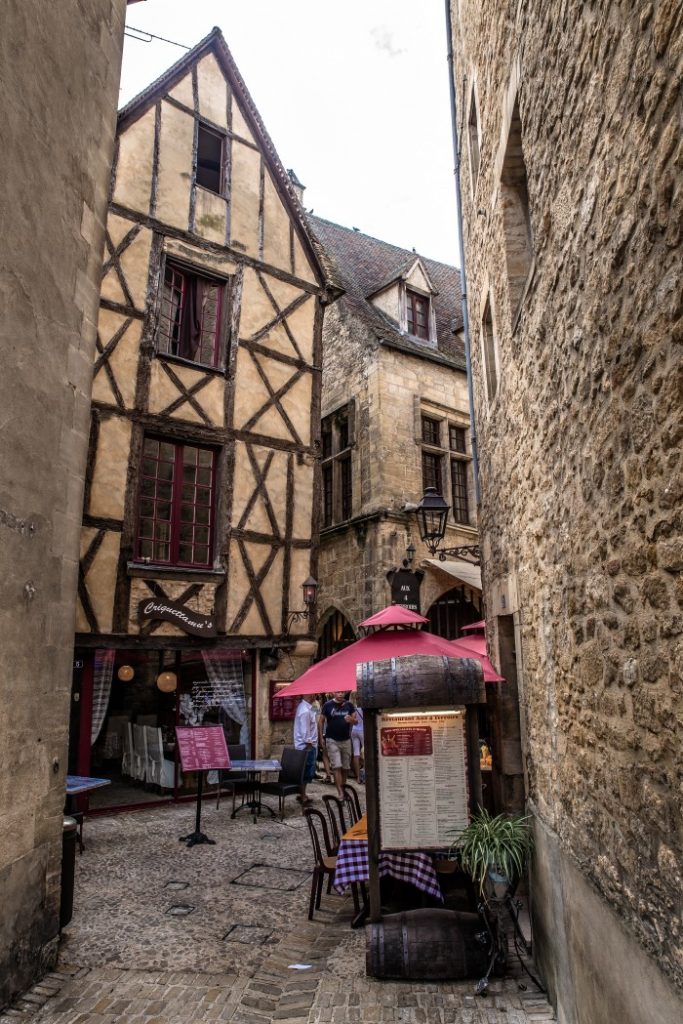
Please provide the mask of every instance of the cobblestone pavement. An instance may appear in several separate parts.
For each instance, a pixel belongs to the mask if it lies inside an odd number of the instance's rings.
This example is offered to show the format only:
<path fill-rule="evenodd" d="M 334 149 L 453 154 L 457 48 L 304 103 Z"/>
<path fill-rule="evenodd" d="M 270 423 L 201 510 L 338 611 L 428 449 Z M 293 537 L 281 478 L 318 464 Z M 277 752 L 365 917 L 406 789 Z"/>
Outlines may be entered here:
<path fill-rule="evenodd" d="M 351 900 L 326 894 L 313 922 L 307 920 L 311 851 L 307 827 L 293 801 L 283 823 L 265 816 L 254 824 L 245 811 L 232 822 L 228 800 L 219 809 L 205 801 L 202 828 L 217 844 L 189 849 L 177 839 L 195 828 L 192 804 L 86 821 L 84 855 L 77 857 L 76 898 L 73 921 L 63 932 L 57 969 L 0 1015 L 0 1024 L 187 1024 L 194 1022 L 230 1021 L 234 1024 L 333 1024 L 358 1021 L 409 1024 L 525 1024 L 555 1020 L 544 997 L 518 975 L 493 980 L 487 998 L 474 997 L 472 982 L 428 984 L 376 982 L 365 977 L 365 932 L 350 930 Z M 315 784 L 311 794 L 318 797 L 331 789 Z"/>

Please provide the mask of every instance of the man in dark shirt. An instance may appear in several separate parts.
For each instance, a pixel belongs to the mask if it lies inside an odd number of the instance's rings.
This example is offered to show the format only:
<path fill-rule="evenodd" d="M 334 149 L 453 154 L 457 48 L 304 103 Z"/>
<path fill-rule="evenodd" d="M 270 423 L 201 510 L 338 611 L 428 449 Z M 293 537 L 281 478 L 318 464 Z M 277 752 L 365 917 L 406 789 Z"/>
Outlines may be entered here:
<path fill-rule="evenodd" d="M 358 720 L 354 705 L 345 698 L 349 695 L 340 692 L 334 694 L 333 699 L 328 701 L 323 705 L 319 722 L 322 743 L 322 723 L 325 722 L 325 736 L 324 740 L 332 769 L 339 798 L 343 799 L 346 776 L 351 764 L 351 729 Z"/>

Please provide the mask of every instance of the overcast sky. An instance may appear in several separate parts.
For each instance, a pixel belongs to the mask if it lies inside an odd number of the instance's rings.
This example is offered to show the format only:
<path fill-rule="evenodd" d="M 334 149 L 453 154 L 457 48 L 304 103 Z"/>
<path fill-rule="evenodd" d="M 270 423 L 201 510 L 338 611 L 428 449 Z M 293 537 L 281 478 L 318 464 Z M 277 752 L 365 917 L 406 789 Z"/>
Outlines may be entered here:
<path fill-rule="evenodd" d="M 127 24 L 192 47 L 216 25 L 220 27 L 285 166 L 293 168 L 306 187 L 304 205 L 317 215 L 447 263 L 458 262 L 448 81 L 445 6 L 443 0 L 336 0 L 149 0 L 128 7 Z M 120 97 L 121 106 L 181 57 L 183 49 L 155 40 L 145 42 L 126 37 Z"/>

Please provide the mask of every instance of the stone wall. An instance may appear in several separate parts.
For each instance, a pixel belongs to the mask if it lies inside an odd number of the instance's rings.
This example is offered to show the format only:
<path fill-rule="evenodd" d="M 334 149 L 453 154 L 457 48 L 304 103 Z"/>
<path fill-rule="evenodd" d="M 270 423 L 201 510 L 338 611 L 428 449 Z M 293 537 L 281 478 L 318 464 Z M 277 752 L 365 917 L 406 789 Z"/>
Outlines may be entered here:
<path fill-rule="evenodd" d="M 563 1021 L 643 1020 L 635 1002 L 621 999 L 623 977 L 642 978 L 643 957 L 670 996 L 647 1019 L 673 1021 L 683 987 L 681 743 L 683 712 L 683 570 L 681 444 L 683 433 L 680 246 L 682 221 L 680 76 L 683 5 L 679 2 L 500 3 L 496 0 L 456 0 L 451 4 L 459 126 L 468 122 L 472 90 L 478 99 L 480 167 L 473 189 L 464 134 L 461 169 L 474 379 L 481 463 L 484 574 L 491 642 L 497 643 L 497 616 L 514 614 L 528 798 L 538 821 L 542 862 L 552 847 L 556 882 L 542 887 L 534 908 L 542 941 L 537 947 Z M 605 958 L 593 979 L 581 954 L 598 925 L 605 937 L 622 928 L 619 956 Z M 487 398 L 480 331 L 489 303 L 499 364 L 497 394 Z M 520 217 L 510 218 L 511 181 L 519 208 L 526 208 L 533 253 L 522 289 L 516 276 L 524 250 Z M 599 923 L 572 904 L 581 886 L 581 901 L 603 915 Z M 517 114 L 521 127 L 521 150 L 513 145 Z"/>
<path fill-rule="evenodd" d="M 103 232 L 114 132 L 126 0 L 82 0 L 64 6 L 30 0 L 4 6 L 0 39 L 0 80 L 4 111 L 0 122 L 2 247 L 0 256 L 1 444 L 0 483 L 0 630 L 0 820 L 3 826 L 0 847 L 0 1006 L 54 960 L 58 927 L 61 851 L 78 549 Z"/>
<path fill-rule="evenodd" d="M 464 371 L 379 344 L 367 327 L 349 312 L 343 299 L 326 310 L 323 331 L 322 416 L 355 399 L 355 443 L 352 454 L 353 520 L 321 531 L 319 611 L 323 617 L 331 607 L 343 612 L 354 627 L 363 619 L 391 602 L 386 572 L 400 566 L 410 539 L 417 549 L 413 568 L 430 555 L 419 538 L 415 516 L 402 512 L 406 503 L 417 503 L 423 495 L 420 434 L 420 409 L 454 423 L 469 426 L 466 376 Z M 449 525 L 444 545 L 477 543 L 476 510 L 471 499 L 471 527 Z M 424 581 L 422 589 L 423 611 L 450 586 L 440 573 Z M 470 469 L 470 496 L 474 492 Z"/>

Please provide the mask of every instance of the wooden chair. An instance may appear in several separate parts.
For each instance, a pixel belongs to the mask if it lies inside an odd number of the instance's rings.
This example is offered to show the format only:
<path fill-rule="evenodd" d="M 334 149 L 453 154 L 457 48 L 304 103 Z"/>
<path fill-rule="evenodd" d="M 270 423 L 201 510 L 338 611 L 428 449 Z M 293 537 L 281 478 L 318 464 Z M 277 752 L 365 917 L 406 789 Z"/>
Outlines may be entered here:
<path fill-rule="evenodd" d="M 349 784 L 344 784 L 344 799 L 348 806 L 349 813 L 351 820 L 351 824 L 355 824 L 362 816 L 362 810 L 359 795 L 357 790 Z"/>
<path fill-rule="evenodd" d="M 337 861 L 324 815 L 314 808 L 304 807 L 303 813 L 307 821 L 312 841 L 315 859 L 309 904 L 309 920 L 313 919 L 314 908 L 319 910 L 324 878 L 328 879 L 327 893 L 331 892 Z M 358 883 L 353 882 L 351 888 L 355 916 L 360 912 L 360 904 L 358 890 Z"/>
<path fill-rule="evenodd" d="M 336 796 L 331 794 L 327 794 L 322 797 L 329 821 L 331 838 L 331 847 L 332 853 L 336 854 L 342 837 L 353 823 L 350 819 L 349 814 L 349 806 L 346 800 L 342 801 Z"/>
<path fill-rule="evenodd" d="M 284 820 L 284 807 L 286 796 L 300 794 L 302 786 L 308 753 L 307 749 L 298 750 L 293 747 L 284 747 L 281 758 L 281 768 L 277 782 L 261 783 L 258 790 L 263 794 L 278 795 L 280 820 Z"/>

